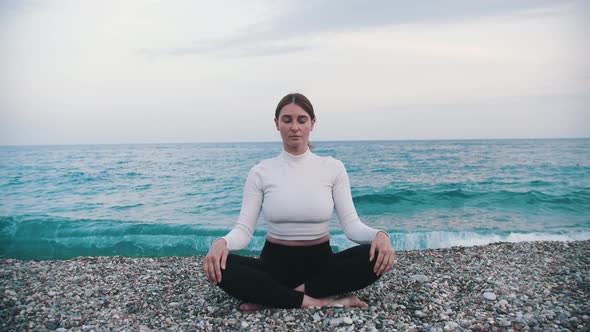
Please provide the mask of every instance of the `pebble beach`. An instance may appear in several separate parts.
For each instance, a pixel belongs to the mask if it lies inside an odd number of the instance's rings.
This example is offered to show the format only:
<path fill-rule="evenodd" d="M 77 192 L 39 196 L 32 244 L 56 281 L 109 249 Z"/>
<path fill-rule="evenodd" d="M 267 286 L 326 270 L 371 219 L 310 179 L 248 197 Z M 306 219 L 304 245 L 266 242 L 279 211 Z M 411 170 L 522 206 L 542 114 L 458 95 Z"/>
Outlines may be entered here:
<path fill-rule="evenodd" d="M 202 271 L 203 256 L 152 258 L 102 257 L 80 257 L 68 260 L 49 261 L 5 259 L 0 260 L 0 330 L 7 331 L 311 331 L 590 331 L 590 241 L 542 242 L 498 243 L 482 246 L 397 252 L 397 264 L 374 285 L 353 293 L 370 305 L 368 309 L 335 307 L 288 310 L 280 309 L 267 309 L 251 313 L 243 313 L 238 310 L 239 303 L 217 287 L 208 283 Z"/>

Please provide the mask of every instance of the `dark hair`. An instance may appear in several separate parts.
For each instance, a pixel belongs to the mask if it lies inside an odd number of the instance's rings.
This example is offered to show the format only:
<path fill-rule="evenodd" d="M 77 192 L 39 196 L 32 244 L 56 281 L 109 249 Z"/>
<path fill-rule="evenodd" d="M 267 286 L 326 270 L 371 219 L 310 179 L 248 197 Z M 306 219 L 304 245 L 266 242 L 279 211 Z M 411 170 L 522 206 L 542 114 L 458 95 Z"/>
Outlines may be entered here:
<path fill-rule="evenodd" d="M 309 99 L 302 94 L 298 93 L 290 93 L 283 97 L 279 102 L 275 111 L 275 120 L 278 120 L 279 114 L 283 107 L 290 104 L 295 104 L 302 108 L 310 117 L 313 122 L 316 119 L 313 107 Z M 308 145 L 311 150 L 314 150 L 314 146 L 308 142 Z"/>

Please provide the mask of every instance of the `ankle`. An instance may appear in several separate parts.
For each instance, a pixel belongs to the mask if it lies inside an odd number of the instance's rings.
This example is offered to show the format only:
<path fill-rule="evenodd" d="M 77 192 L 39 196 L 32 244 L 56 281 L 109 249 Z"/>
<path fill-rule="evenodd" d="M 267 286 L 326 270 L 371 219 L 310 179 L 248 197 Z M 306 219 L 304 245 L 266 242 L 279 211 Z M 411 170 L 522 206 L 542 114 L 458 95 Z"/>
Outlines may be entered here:
<path fill-rule="evenodd" d="M 319 307 L 324 307 L 330 305 L 333 301 L 329 298 L 315 298 L 305 295 L 301 306 L 303 308 L 312 307 L 310 306 Z"/>
<path fill-rule="evenodd" d="M 305 293 L 305 284 L 302 284 L 300 285 L 293 289 L 296 291 L 302 292 Z"/>

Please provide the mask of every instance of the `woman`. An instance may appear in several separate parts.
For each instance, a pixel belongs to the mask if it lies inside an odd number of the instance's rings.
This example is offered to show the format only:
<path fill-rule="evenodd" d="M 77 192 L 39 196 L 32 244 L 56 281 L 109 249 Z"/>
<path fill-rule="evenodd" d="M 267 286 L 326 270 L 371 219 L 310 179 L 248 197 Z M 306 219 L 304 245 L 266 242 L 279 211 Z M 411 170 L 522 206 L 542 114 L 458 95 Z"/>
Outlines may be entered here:
<path fill-rule="evenodd" d="M 371 284 L 392 268 L 395 258 L 395 253 L 387 233 L 367 226 L 360 221 L 353 204 L 348 176 L 343 164 L 334 158 L 317 156 L 310 151 L 309 136 L 314 127 L 316 118 L 310 101 L 301 94 L 296 93 L 285 96 L 279 103 L 275 112 L 275 124 L 282 137 L 283 151 L 279 156 L 262 161 L 251 169 L 246 181 L 240 215 L 236 226 L 225 236 L 215 241 L 205 259 L 204 269 L 209 281 L 218 285 L 229 294 L 245 302 L 240 306 L 240 310 L 249 311 L 266 307 L 289 308 L 320 307 L 341 304 L 346 306 L 367 308 L 367 304 L 353 295 L 335 300 L 332 296 L 360 289 Z M 252 236 L 261 208 L 268 226 L 265 244 L 260 258 L 246 257 L 228 253 L 246 247 Z M 329 240 L 328 224 L 334 208 L 346 236 L 359 245 L 337 253 L 332 253 Z"/>

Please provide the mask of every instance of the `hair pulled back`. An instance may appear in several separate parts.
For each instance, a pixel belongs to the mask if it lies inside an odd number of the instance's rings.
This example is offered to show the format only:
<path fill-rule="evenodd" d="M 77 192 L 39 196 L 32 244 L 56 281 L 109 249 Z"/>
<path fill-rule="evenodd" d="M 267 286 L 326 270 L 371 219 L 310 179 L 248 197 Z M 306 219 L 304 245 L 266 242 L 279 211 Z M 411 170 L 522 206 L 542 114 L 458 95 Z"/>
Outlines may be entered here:
<path fill-rule="evenodd" d="M 313 107 L 309 99 L 302 94 L 298 93 L 290 93 L 283 97 L 278 104 L 275 111 L 275 120 L 279 121 L 278 120 L 280 112 L 284 106 L 291 104 L 295 104 L 302 108 L 310 117 L 313 123 L 316 119 Z M 313 151 L 314 147 L 311 143 L 308 143 L 308 147 Z"/>
<path fill-rule="evenodd" d="M 302 94 L 298 93 L 292 93 L 283 97 L 277 106 L 275 113 L 275 119 L 278 120 L 279 114 L 283 107 L 290 104 L 295 104 L 301 107 L 310 117 L 315 122 L 315 115 L 313 107 L 309 99 Z"/>

